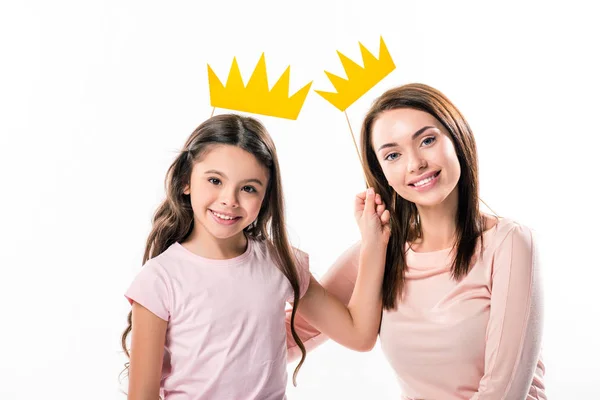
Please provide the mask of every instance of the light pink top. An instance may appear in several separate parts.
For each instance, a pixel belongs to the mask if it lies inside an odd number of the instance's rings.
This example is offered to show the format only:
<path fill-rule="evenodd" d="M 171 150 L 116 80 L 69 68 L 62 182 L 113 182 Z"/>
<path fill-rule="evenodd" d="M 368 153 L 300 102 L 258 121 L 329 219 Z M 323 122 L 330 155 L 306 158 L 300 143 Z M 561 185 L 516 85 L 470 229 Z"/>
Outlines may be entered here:
<path fill-rule="evenodd" d="M 289 282 L 269 256 L 265 243 L 249 240 L 246 253 L 229 260 L 207 259 L 190 252 L 177 242 L 163 253 L 146 263 L 126 292 L 126 297 L 141 304 L 162 319 L 168 321 L 161 382 L 161 394 L 165 400 L 259 399 L 284 400 L 287 381 L 285 303 L 293 299 L 293 291 Z M 310 278 L 307 254 L 297 251 L 301 280 L 301 295 L 306 292 Z"/>
<path fill-rule="evenodd" d="M 535 400 L 546 399 L 543 382 L 544 368 L 540 355 L 543 315 L 540 279 L 532 234 L 529 229 L 508 219 L 502 219 L 495 227 L 484 233 L 484 251 L 466 277 L 457 282 L 450 274 L 451 250 L 446 250 L 424 253 L 417 253 L 408 248 L 405 294 L 395 310 L 383 311 L 380 340 L 383 352 L 395 371 L 405 399 L 450 400 Z M 321 282 L 332 293 L 347 303 L 352 293 L 357 273 L 360 243 L 343 253 Z M 299 317 L 296 329 L 309 350 L 327 339 Z M 288 333 L 289 360 L 297 359 L 299 351 Z"/>

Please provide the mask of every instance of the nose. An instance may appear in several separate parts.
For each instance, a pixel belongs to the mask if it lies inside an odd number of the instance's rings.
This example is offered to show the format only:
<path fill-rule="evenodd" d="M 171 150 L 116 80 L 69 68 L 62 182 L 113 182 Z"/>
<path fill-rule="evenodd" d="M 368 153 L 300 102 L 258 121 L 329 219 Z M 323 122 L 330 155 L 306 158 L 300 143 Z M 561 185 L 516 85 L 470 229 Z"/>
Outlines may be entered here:
<path fill-rule="evenodd" d="M 234 189 L 230 190 L 223 190 L 221 193 L 220 204 L 227 207 L 236 208 L 239 206 L 237 196 L 237 191 Z"/>
<path fill-rule="evenodd" d="M 412 155 L 408 156 L 410 157 L 408 164 L 408 169 L 410 173 L 414 173 L 422 170 L 426 168 L 427 168 L 427 161 L 417 152 Z"/>

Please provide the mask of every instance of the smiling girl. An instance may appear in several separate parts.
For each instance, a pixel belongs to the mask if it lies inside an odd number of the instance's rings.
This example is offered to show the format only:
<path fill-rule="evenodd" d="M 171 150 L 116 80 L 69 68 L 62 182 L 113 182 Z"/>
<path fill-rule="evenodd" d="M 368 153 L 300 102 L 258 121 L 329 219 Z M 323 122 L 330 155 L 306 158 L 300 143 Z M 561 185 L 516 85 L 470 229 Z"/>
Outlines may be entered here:
<path fill-rule="evenodd" d="M 291 336 L 300 348 L 304 359 L 304 350 L 294 328 L 295 310 L 302 310 L 306 320 L 346 347 L 359 351 L 369 350 L 375 344 L 381 311 L 381 286 L 385 261 L 385 250 L 389 236 L 389 211 L 374 204 L 378 200 L 372 189 L 356 197 L 355 215 L 363 240 L 359 258 L 361 264 L 354 293 L 347 306 L 326 292 L 308 271 L 308 255 L 289 246 L 285 227 L 282 189 L 278 162 L 274 144 L 262 124 L 254 118 L 228 114 L 211 117 L 194 131 L 169 169 L 166 181 L 167 197 L 156 212 L 144 255 L 145 264 L 127 291 L 126 296 L 132 305 L 128 326 L 122 337 L 123 348 L 130 358 L 128 399 L 133 400 L 156 400 L 161 396 L 166 400 L 235 399 L 284 400 L 287 377 L 286 350 L 286 302 L 294 303 L 291 315 Z M 125 339 L 132 332 L 130 353 Z"/>

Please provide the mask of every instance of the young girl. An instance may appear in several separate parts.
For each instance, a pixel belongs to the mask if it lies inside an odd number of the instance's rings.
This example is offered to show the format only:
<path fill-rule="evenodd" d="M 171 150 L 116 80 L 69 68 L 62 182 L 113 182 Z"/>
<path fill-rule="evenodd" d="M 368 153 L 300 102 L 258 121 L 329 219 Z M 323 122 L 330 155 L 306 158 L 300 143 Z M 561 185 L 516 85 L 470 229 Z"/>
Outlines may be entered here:
<path fill-rule="evenodd" d="M 188 399 L 285 399 L 286 377 L 286 302 L 293 302 L 290 333 L 302 352 L 302 359 L 294 374 L 294 380 L 306 354 L 294 328 L 295 313 L 298 308 L 312 324 L 343 345 L 359 351 L 371 350 L 376 340 L 381 310 L 381 289 L 389 227 L 389 212 L 375 205 L 376 197 L 372 189 L 356 197 L 355 214 L 363 240 L 357 284 L 348 307 L 326 292 L 309 274 L 307 254 L 290 247 L 285 230 L 283 201 L 278 162 L 274 145 L 262 124 L 252 118 L 231 114 L 212 117 L 194 131 L 168 172 L 166 181 L 167 197 L 157 210 L 144 255 L 145 265 L 125 294 L 132 305 L 128 327 L 122 337 L 123 348 L 130 358 L 128 399 L 134 400 L 163 398 L 167 400 Z M 130 354 L 125 344 L 130 330 L 132 334 Z"/>
<path fill-rule="evenodd" d="M 469 126 L 459 110 L 439 91 L 423 84 L 410 84 L 389 90 L 376 100 L 364 119 L 361 138 L 361 148 L 367 179 L 381 196 L 384 204 L 390 204 L 392 233 L 388 245 L 383 288 L 383 312 L 380 335 L 382 349 L 396 374 L 406 399 L 483 400 L 546 400 L 543 381 L 544 367 L 540 354 L 542 330 L 542 299 L 535 244 L 531 230 L 513 221 L 484 214 L 479 211 L 477 153 L 474 138 Z M 357 281 L 360 245 L 355 245 L 341 256 L 322 281 L 324 287 L 345 303 L 349 300 Z M 322 343 L 327 334 L 299 315 L 298 331 L 309 350 Z M 290 359 L 294 358 L 295 343 L 290 342 Z"/>

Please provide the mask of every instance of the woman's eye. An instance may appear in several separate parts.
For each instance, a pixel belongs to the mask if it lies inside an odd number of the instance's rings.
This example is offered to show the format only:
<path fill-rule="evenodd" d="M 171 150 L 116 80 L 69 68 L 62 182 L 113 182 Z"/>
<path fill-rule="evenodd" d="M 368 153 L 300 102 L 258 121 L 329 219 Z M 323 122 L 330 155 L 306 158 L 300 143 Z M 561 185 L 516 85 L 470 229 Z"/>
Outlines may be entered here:
<path fill-rule="evenodd" d="M 248 193 L 254 193 L 258 191 L 254 188 L 255 187 L 250 186 L 245 186 L 241 189 L 244 191 Z"/>
<path fill-rule="evenodd" d="M 215 178 L 209 178 L 208 181 L 213 184 L 216 185 L 222 184 L 221 183 L 221 181 L 219 179 Z"/>
<path fill-rule="evenodd" d="M 392 161 L 400 157 L 400 153 L 394 152 L 396 153 L 391 153 L 386 156 L 385 159 L 385 160 L 390 161 Z"/>
<path fill-rule="evenodd" d="M 434 143 L 436 139 L 434 138 L 436 137 L 427 137 L 429 138 L 425 138 L 422 143 L 423 145 L 428 146 Z"/>

